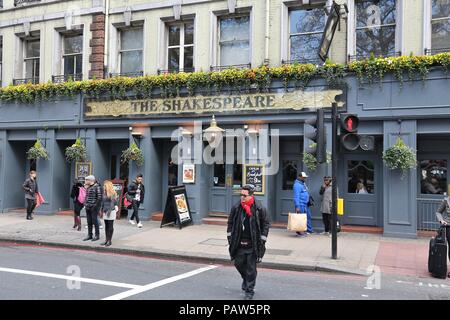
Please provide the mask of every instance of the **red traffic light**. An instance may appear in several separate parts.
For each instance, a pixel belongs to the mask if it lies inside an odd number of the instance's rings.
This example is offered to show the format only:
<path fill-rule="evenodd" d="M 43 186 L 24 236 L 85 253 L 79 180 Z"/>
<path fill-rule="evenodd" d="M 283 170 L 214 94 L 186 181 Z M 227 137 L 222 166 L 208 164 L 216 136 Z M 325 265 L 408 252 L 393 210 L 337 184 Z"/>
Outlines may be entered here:
<path fill-rule="evenodd" d="M 355 133 L 357 130 L 359 124 L 359 120 L 357 116 L 353 114 L 341 114 L 341 118 L 340 116 L 341 122 L 341 126 L 344 131 L 350 133 Z"/>

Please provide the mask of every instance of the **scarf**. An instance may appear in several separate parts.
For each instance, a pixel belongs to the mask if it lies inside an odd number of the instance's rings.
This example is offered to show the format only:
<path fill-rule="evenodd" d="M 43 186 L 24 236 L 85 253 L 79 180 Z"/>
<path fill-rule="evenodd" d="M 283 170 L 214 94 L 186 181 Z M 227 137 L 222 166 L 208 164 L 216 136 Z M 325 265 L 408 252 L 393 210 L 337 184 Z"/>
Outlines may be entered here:
<path fill-rule="evenodd" d="M 245 211 L 247 216 L 250 217 L 252 216 L 251 206 L 254 204 L 254 197 L 250 197 L 247 201 L 241 201 L 241 205 L 242 207 Z"/>

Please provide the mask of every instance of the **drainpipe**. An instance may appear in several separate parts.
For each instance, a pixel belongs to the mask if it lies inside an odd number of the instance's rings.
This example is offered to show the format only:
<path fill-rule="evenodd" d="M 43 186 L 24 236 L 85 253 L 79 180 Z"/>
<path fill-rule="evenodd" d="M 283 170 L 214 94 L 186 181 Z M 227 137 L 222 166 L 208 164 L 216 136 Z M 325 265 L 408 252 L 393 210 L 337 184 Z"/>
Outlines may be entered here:
<path fill-rule="evenodd" d="M 269 27 L 270 21 L 270 0 L 266 0 L 265 11 L 266 9 L 266 15 L 265 42 L 265 55 L 264 64 L 268 65 L 269 63 L 269 45 L 270 35 L 269 37 L 270 31 L 270 25 Z"/>
<path fill-rule="evenodd" d="M 104 77 L 106 78 L 108 73 L 109 47 L 109 18 L 110 0 L 104 0 L 105 16 L 105 35 L 104 56 Z"/>

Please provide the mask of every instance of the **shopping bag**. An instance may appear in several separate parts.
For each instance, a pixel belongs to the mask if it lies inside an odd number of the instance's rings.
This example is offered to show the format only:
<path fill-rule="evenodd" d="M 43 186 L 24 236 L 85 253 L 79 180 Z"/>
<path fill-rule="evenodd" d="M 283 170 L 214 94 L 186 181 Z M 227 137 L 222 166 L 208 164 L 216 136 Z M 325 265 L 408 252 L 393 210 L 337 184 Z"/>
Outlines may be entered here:
<path fill-rule="evenodd" d="M 307 231 L 307 214 L 303 213 L 298 214 L 296 213 L 289 213 L 288 220 L 288 225 L 287 229 L 290 231 L 300 232 L 304 232 Z"/>
<path fill-rule="evenodd" d="M 45 202 L 45 200 L 40 192 L 37 192 L 35 197 L 36 199 L 36 204 L 35 208 L 38 208 L 41 204 Z"/>
<path fill-rule="evenodd" d="M 127 198 L 127 194 L 126 193 L 123 197 L 123 203 L 126 209 L 129 209 L 132 204 L 132 202 Z"/>

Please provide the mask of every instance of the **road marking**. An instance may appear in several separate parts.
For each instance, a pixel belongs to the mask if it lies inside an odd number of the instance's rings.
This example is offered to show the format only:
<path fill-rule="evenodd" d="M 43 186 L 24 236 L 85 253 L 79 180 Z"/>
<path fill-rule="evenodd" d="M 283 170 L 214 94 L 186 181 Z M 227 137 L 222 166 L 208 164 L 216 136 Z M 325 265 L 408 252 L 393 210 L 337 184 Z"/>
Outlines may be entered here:
<path fill-rule="evenodd" d="M 129 284 L 110 281 L 101 280 L 86 278 L 70 276 L 42 272 L 23 270 L 19 269 L 5 268 L 0 268 L 0 272 L 5 272 L 12 273 L 29 275 L 36 276 L 51 278 L 67 280 L 76 281 L 95 284 L 109 286 L 119 287 L 133 289 L 139 288 L 142 286 Z"/>
<path fill-rule="evenodd" d="M 121 300 L 129 297 L 135 295 L 151 290 L 155 288 L 187 278 L 191 277 L 204 272 L 217 268 L 218 266 L 213 265 L 207 267 L 201 268 L 179 275 L 162 280 L 129 290 L 103 299 L 101 300 Z"/>

